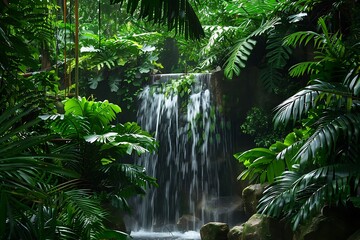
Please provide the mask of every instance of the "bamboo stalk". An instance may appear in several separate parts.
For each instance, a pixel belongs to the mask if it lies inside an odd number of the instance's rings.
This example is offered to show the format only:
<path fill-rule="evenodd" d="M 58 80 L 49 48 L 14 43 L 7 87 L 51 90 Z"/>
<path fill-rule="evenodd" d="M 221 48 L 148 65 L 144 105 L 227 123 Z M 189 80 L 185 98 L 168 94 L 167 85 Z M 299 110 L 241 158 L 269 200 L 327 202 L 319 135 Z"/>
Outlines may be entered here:
<path fill-rule="evenodd" d="M 75 0 L 75 83 L 76 91 L 75 96 L 78 97 L 79 95 L 79 10 L 79 0 Z"/>

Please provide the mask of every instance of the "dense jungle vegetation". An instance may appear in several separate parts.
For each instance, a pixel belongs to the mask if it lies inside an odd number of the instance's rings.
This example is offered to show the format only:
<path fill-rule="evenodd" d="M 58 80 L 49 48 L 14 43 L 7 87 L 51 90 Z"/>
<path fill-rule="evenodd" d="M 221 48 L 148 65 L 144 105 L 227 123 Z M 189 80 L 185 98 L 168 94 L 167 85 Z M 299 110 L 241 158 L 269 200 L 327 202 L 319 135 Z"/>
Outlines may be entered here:
<path fill-rule="evenodd" d="M 284 101 L 273 110 L 255 106 L 236 130 L 253 136 L 257 147 L 234 155 L 246 169 L 239 175 L 240 179 L 270 184 L 258 206 L 259 212 L 275 217 L 288 219 L 294 230 L 328 205 L 360 208 L 359 184 L 360 180 L 360 29 L 359 2 L 354 0 L 296 0 L 159 0 L 155 1 L 139 0 L 0 0 L 0 238 L 7 239 L 126 239 L 127 235 L 111 224 L 109 220 L 114 209 L 129 210 L 127 199 L 131 196 L 144 193 L 145 188 L 156 185 L 156 179 L 146 175 L 144 168 L 133 164 L 133 156 L 155 151 L 158 145 L 150 133 L 144 131 L 128 117 L 136 110 L 136 95 L 150 78 L 150 74 L 162 72 L 203 72 L 221 68 L 228 81 L 241 81 L 241 72 L 255 62 L 259 72 L 259 79 L 266 90 Z M 174 54 L 172 59 L 166 59 L 164 52 Z"/>

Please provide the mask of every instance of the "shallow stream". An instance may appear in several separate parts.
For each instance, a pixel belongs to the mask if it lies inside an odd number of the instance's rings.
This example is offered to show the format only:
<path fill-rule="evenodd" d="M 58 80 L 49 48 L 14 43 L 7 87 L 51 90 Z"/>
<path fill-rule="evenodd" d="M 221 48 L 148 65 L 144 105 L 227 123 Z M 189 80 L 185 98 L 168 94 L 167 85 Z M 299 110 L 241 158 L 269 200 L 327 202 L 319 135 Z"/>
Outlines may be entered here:
<path fill-rule="evenodd" d="M 140 231 L 131 232 L 131 237 L 135 240 L 199 240 L 200 236 L 199 232 L 194 231 L 180 232 L 154 232 L 144 231 L 140 230 Z"/>

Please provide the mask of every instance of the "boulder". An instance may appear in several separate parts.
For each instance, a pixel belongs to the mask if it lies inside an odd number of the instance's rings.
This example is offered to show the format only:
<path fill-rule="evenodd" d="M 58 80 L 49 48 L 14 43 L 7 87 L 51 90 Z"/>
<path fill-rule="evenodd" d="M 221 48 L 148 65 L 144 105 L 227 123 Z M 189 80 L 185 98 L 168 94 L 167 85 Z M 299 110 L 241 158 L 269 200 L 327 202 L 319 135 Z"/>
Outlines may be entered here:
<path fill-rule="evenodd" d="M 234 226 L 234 227 L 230 229 L 229 233 L 227 235 L 228 240 L 242 240 L 243 227 L 244 229 L 243 225 L 239 225 L 241 226 Z"/>
<path fill-rule="evenodd" d="M 301 226 L 299 231 L 295 234 L 294 239 L 295 240 L 346 240 L 353 236 L 356 239 L 354 235 L 358 229 L 360 225 L 360 219 L 358 218 L 357 211 L 339 207 L 324 207 L 321 213 L 314 217 L 308 222 L 302 226 Z"/>
<path fill-rule="evenodd" d="M 214 222 L 210 222 L 201 227 L 200 232 L 201 240 L 227 240 L 227 235 L 229 232 L 229 227 L 226 223 Z"/>
<path fill-rule="evenodd" d="M 181 231 L 187 231 L 193 229 L 197 229 L 199 226 L 200 228 L 200 223 L 201 223 L 200 219 L 193 215 L 187 214 L 186 215 L 182 215 L 177 222 L 177 229 Z"/>
<path fill-rule="evenodd" d="M 292 232 L 288 225 L 276 219 L 267 216 L 262 214 L 255 214 L 250 217 L 248 221 L 243 224 L 242 235 L 241 240 L 292 240 Z"/>
<path fill-rule="evenodd" d="M 265 190 L 266 185 L 262 184 L 252 184 L 254 185 L 250 185 L 243 190 L 242 193 L 242 197 L 244 206 L 244 210 L 246 214 L 251 215 L 256 213 L 256 209 L 259 201 L 263 194 L 264 188 Z"/>
<path fill-rule="evenodd" d="M 248 221 L 244 223 L 242 236 L 242 240 L 271 240 L 270 228 L 269 219 L 267 216 L 259 214 L 255 214 L 250 217 Z"/>

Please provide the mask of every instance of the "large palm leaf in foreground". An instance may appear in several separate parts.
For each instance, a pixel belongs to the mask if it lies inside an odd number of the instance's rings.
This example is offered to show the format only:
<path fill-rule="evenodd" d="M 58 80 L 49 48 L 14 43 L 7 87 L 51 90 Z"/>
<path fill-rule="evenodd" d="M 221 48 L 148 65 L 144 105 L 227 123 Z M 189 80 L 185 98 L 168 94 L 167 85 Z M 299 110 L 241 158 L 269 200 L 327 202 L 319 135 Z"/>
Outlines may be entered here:
<path fill-rule="evenodd" d="M 275 125 L 292 121 L 295 122 L 306 118 L 305 124 L 312 129 L 311 133 L 292 158 L 293 170 L 284 172 L 264 193 L 264 197 L 260 200 L 259 211 L 277 217 L 287 216 L 291 217 L 294 230 L 326 205 L 339 205 L 348 206 L 351 201 L 351 207 L 358 202 L 357 190 L 360 179 L 360 100 L 359 89 L 360 79 L 358 70 L 355 66 L 349 69 L 341 82 L 331 82 L 319 80 L 314 80 L 303 90 L 286 100 L 278 107 L 275 117 Z M 323 60 L 321 64 L 327 65 Z"/>
<path fill-rule="evenodd" d="M 296 126 L 305 129 L 306 133 L 302 138 L 287 145 L 278 154 L 274 154 L 275 149 L 267 149 L 267 156 L 272 156 L 268 162 L 262 160 L 266 156 L 253 149 L 245 153 L 235 155 L 243 162 L 251 162 L 246 167 L 248 168 L 242 176 L 246 177 L 246 171 L 254 175 L 258 174 L 259 166 L 268 176 L 271 169 L 274 182 L 268 187 L 258 205 L 258 210 L 262 213 L 277 217 L 286 217 L 290 219 L 294 230 L 307 221 L 321 210 L 325 205 L 334 206 L 359 207 L 359 196 L 357 192 L 360 180 L 360 77 L 359 66 L 360 58 L 354 48 L 345 45 L 339 33 L 330 34 L 323 19 L 319 19 L 319 24 L 323 33 L 319 34 L 311 31 L 294 33 L 285 39 L 285 43 L 291 45 L 314 42 L 316 50 L 313 64 L 301 63 L 292 68 L 291 73 L 297 76 L 307 73 L 312 73 L 311 80 L 306 87 L 289 98 L 277 107 L 274 119 L 275 126 L 292 123 Z M 285 160 L 287 167 L 275 177 L 271 164 L 275 167 L 274 162 Z M 260 161 L 261 165 L 255 163 Z"/>
<path fill-rule="evenodd" d="M 118 3 L 122 4 L 126 2 L 127 4 L 127 11 L 133 14 L 138 7 L 140 8 L 139 17 L 153 22 L 156 24 L 166 23 L 169 29 L 170 30 L 175 29 L 176 33 L 183 34 L 185 35 L 185 38 L 198 39 L 204 36 L 204 32 L 200 22 L 191 5 L 188 0 L 144 0 L 111 0 L 110 2 L 113 4 Z"/>

